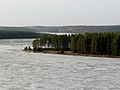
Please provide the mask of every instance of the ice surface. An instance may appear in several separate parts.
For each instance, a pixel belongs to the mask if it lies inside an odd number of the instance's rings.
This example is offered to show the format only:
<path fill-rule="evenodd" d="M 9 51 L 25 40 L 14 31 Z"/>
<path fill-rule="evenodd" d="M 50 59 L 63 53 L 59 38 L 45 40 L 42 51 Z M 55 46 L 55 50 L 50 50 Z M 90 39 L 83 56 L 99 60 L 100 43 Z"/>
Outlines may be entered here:
<path fill-rule="evenodd" d="M 120 90 L 120 60 L 118 57 L 117 59 L 113 58 L 107 58 L 93 57 L 73 56 L 63 55 L 51 54 L 35 53 L 31 53 L 23 52 L 22 49 L 26 46 L 31 45 L 31 40 L 25 40 L 19 39 L 21 40 L 15 39 L 17 40 L 0 40 L 0 90 Z"/>

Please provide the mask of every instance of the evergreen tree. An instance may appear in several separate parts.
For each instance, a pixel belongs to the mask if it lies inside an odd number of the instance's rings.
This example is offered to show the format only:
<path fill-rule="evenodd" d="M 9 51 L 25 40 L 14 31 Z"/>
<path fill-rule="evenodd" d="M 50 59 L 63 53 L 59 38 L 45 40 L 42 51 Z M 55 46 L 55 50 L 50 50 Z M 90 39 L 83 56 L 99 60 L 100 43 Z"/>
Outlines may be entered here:
<path fill-rule="evenodd" d="M 91 40 L 89 39 L 91 38 L 90 33 L 85 33 L 83 39 L 84 37 L 84 42 L 83 46 L 84 50 L 84 54 L 86 54 L 90 53 Z"/>
<path fill-rule="evenodd" d="M 77 50 L 77 45 L 78 35 L 71 35 L 71 36 L 70 49 L 74 52 L 78 51 Z"/>
<path fill-rule="evenodd" d="M 97 54 L 98 44 L 97 35 L 99 34 L 95 33 L 94 32 L 91 42 L 91 53 L 93 54 Z"/>
<path fill-rule="evenodd" d="M 120 53 L 120 33 L 116 33 L 116 34 L 112 42 L 112 54 L 116 56 L 118 56 Z"/>

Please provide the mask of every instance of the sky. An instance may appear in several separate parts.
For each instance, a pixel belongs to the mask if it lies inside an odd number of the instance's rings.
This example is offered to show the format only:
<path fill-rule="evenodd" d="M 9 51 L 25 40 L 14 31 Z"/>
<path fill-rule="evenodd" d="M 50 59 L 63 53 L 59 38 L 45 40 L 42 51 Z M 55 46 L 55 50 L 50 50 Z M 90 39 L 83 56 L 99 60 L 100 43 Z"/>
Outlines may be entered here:
<path fill-rule="evenodd" d="M 57 25 L 115 25 L 113 24 L 117 25 L 120 24 L 120 0 L 0 0 L 0 26 L 35 26 L 42 25 L 46 26 Z"/>

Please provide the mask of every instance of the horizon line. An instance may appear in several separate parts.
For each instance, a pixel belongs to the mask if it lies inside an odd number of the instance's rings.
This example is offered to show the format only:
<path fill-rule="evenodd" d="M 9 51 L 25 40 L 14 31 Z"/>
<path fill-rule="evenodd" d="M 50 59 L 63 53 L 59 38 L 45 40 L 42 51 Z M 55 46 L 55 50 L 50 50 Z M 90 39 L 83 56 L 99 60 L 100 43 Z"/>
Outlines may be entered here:
<path fill-rule="evenodd" d="M 67 25 L 0 25 L 0 27 L 31 27 L 29 26 L 35 27 L 40 26 L 43 27 L 41 26 L 46 27 L 58 27 L 71 26 L 119 26 L 120 24 L 71 24 Z"/>

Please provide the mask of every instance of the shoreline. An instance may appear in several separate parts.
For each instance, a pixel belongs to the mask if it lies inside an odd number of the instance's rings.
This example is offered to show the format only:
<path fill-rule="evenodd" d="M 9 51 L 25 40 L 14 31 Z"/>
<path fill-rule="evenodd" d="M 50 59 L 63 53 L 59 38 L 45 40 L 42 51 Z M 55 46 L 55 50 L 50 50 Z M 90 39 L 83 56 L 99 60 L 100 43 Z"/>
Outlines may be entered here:
<path fill-rule="evenodd" d="M 53 54 L 58 54 L 65 55 L 78 56 L 85 56 L 98 57 L 111 58 L 120 58 L 120 56 L 116 56 L 110 55 L 111 56 L 106 55 L 92 54 L 82 54 L 74 53 L 71 51 L 64 51 L 64 53 L 59 53 L 62 51 L 49 50 L 44 50 L 37 52 L 38 51 L 34 52 L 33 49 L 29 49 L 31 50 L 22 50 L 26 52 L 40 53 Z"/>
<path fill-rule="evenodd" d="M 116 56 L 110 55 L 112 56 L 105 55 L 101 55 L 95 54 L 97 55 L 93 54 L 82 54 L 74 53 L 71 51 L 64 51 L 64 53 L 57 53 L 61 51 L 48 50 L 50 51 L 46 50 L 40 53 L 42 53 L 55 54 L 67 55 L 76 56 L 85 56 L 98 57 L 111 58 L 120 58 L 120 56 Z"/>

